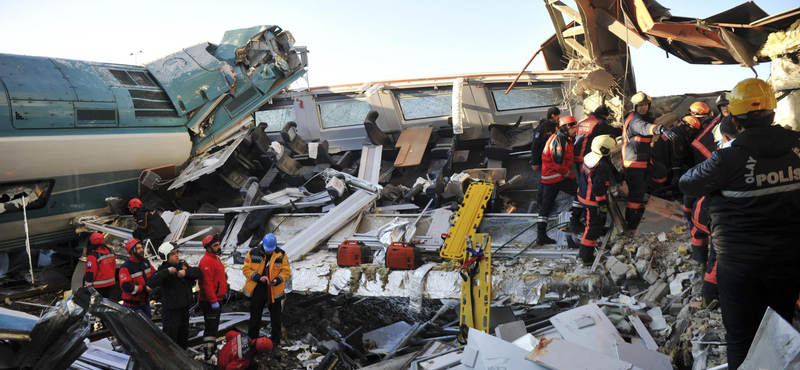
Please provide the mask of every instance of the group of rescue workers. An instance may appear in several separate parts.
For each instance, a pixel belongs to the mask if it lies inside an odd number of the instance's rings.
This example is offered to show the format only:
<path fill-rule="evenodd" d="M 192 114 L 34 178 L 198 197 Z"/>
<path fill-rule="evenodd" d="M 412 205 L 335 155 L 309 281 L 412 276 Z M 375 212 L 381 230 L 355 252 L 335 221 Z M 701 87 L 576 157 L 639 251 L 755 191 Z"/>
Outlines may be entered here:
<path fill-rule="evenodd" d="M 705 272 L 702 294 L 702 306 L 712 309 L 719 305 L 726 331 L 729 369 L 737 369 L 744 360 L 768 306 L 791 323 L 800 288 L 800 249 L 797 244 L 800 239 L 800 136 L 795 132 L 773 124 L 777 100 L 767 82 L 751 77 L 715 99 L 718 114 L 714 115 L 703 102 L 694 102 L 687 114 L 670 127 L 655 124 L 651 98 L 641 91 L 631 97 L 632 110 L 623 116 L 621 129 L 610 125 L 608 108 L 602 105 L 580 123 L 572 116 L 561 116 L 558 107 L 551 107 L 534 131 L 531 166 L 541 177 L 536 200 L 539 208 L 537 245 L 556 243 L 548 235 L 548 219 L 560 191 L 573 197 L 570 221 L 565 230 L 580 237 L 579 260 L 585 265 L 592 264 L 608 211 L 610 184 L 627 184 L 627 202 L 624 218 L 630 233 L 635 233 L 644 213 L 646 194 L 671 194 L 681 199 L 691 238 L 692 257 Z M 622 172 L 617 170 L 608 155 L 621 145 Z"/>
<path fill-rule="evenodd" d="M 289 262 L 283 250 L 277 247 L 277 238 L 271 233 L 266 235 L 261 246 L 254 248 L 248 252 L 242 271 L 247 279 L 243 292 L 250 298 L 250 317 L 247 335 L 231 330 L 225 335 L 226 343 L 217 354 L 217 336 L 223 304 L 229 297 L 227 277 L 224 265 L 220 259 L 222 252 L 221 239 L 215 234 L 205 236 L 201 243 L 206 251 L 196 268 L 180 258 L 178 245 L 173 242 L 162 243 L 170 231 L 156 210 L 147 208 L 139 198 L 133 198 L 128 203 L 128 208 L 138 225 L 133 237 L 124 244 L 129 256 L 116 273 L 117 267 L 115 255 L 106 245 L 103 233 L 90 234 L 84 278 L 85 286 L 94 288 L 103 298 L 111 298 L 112 290 L 117 283 L 121 291 L 122 305 L 134 311 L 140 311 L 150 319 L 151 315 L 150 300 L 160 298 L 162 327 L 165 334 L 184 350 L 188 347 L 190 310 L 194 307 L 194 286 L 199 281 L 198 299 L 204 318 L 203 345 L 205 361 L 213 363 L 216 354 L 216 367 L 221 370 L 247 369 L 256 354 L 272 351 L 273 358 L 280 359 L 278 348 L 282 333 L 281 315 L 284 295 L 284 284 L 291 274 Z M 272 331 L 269 338 L 260 335 L 262 316 L 265 306 L 269 311 Z M 157 271 L 145 255 L 145 245 L 160 245 L 155 253 L 161 261 Z"/>

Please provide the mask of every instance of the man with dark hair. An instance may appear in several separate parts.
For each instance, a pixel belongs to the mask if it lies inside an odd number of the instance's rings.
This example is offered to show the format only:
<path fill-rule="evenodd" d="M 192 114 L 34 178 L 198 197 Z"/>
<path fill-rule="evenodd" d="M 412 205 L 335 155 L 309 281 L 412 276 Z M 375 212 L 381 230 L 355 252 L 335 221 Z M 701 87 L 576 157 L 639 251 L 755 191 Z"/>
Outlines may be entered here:
<path fill-rule="evenodd" d="M 557 125 L 560 118 L 560 110 L 556 107 L 550 107 L 547 112 L 547 117 L 540 119 L 539 123 L 534 131 L 531 149 L 531 161 L 530 159 L 531 168 L 535 171 L 540 171 L 542 163 L 542 153 L 547 141 L 556 131 Z M 537 193 L 537 206 L 541 207 L 543 188 L 541 181 L 539 182 Z"/>
<path fill-rule="evenodd" d="M 795 302 L 800 291 L 800 249 L 796 246 L 800 238 L 800 138 L 772 125 L 777 102 L 771 88 L 762 80 L 752 78 L 741 81 L 733 88 L 728 108 L 735 125 L 742 130 L 731 146 L 714 152 L 709 159 L 689 171 L 681 178 L 680 187 L 684 193 L 698 198 L 713 194 L 711 208 L 711 234 L 717 254 L 717 279 L 723 323 L 727 331 L 728 361 L 730 370 L 738 369 L 746 356 L 767 307 L 771 307 L 787 321 L 792 322 Z"/>
<path fill-rule="evenodd" d="M 147 286 L 147 281 L 155 271 L 149 260 L 144 257 L 144 248 L 142 244 L 138 239 L 132 238 L 126 242 L 126 250 L 129 254 L 129 258 L 121 267 L 119 273 L 119 282 L 122 292 L 123 305 L 135 311 L 142 311 L 146 316 L 151 317 L 150 296 L 152 289 Z"/>
<path fill-rule="evenodd" d="M 218 257 L 222 254 L 222 249 L 218 235 L 214 234 L 205 236 L 206 237 L 201 241 L 206 251 L 198 266 L 201 271 L 199 297 L 199 304 L 204 316 L 204 323 L 203 346 L 206 360 L 210 360 L 216 351 L 216 336 L 220 321 L 221 309 L 220 304 L 228 294 L 227 278 L 224 266 Z"/>
<path fill-rule="evenodd" d="M 163 261 L 156 272 L 148 281 L 148 287 L 154 290 L 160 288 L 162 307 L 162 324 L 164 332 L 184 350 L 188 347 L 189 320 L 190 314 L 189 310 L 194 303 L 193 289 L 196 281 L 202 276 L 199 268 L 190 266 L 180 258 L 177 244 L 171 242 L 162 244 L 158 250 L 159 255 Z"/>

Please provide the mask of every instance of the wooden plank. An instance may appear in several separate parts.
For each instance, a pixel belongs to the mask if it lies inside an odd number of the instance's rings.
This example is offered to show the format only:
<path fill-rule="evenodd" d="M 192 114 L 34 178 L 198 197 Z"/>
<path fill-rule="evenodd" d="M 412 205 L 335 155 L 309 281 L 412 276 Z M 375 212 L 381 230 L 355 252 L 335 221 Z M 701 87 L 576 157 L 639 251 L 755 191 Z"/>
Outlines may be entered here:
<path fill-rule="evenodd" d="M 395 145 L 395 148 L 401 148 L 394 164 L 397 167 L 403 167 L 416 166 L 420 164 L 423 157 L 433 129 L 432 127 L 414 127 L 402 131 L 400 136 Z"/>

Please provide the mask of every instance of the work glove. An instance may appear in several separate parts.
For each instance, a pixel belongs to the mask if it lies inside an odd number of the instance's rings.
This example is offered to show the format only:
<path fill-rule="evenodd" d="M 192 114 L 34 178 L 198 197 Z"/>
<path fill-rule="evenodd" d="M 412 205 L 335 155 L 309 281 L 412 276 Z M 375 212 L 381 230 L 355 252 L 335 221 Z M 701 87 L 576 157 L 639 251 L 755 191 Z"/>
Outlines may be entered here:
<path fill-rule="evenodd" d="M 598 205 L 598 211 L 599 213 L 604 215 L 607 214 L 608 210 L 608 204 L 606 203 L 601 203 L 599 204 Z"/>
<path fill-rule="evenodd" d="M 671 141 L 676 139 L 677 137 L 677 135 L 671 130 L 663 130 L 663 127 L 661 135 L 663 139 Z"/>
<path fill-rule="evenodd" d="M 211 308 L 214 309 L 219 309 L 220 307 L 220 306 L 219 302 L 215 302 L 211 304 Z"/>

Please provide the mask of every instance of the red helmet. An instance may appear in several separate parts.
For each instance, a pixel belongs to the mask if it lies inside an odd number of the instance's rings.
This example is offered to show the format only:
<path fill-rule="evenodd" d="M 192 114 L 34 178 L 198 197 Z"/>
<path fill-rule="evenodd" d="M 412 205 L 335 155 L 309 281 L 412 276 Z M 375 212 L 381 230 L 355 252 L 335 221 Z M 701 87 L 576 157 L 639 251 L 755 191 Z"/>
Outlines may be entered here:
<path fill-rule="evenodd" d="M 141 243 L 138 239 L 134 238 L 132 238 L 127 241 L 125 246 L 126 250 L 129 254 L 131 253 L 131 249 L 136 246 L 136 245 Z"/>
<path fill-rule="evenodd" d="M 681 124 L 689 125 L 690 126 L 698 130 L 701 128 L 701 123 L 696 117 L 689 115 L 682 117 L 681 119 Z"/>
<path fill-rule="evenodd" d="M 708 115 L 710 111 L 708 107 L 705 103 L 701 102 L 694 102 L 690 107 L 690 113 L 694 115 Z"/>
<path fill-rule="evenodd" d="M 255 342 L 255 347 L 257 352 L 262 354 L 272 350 L 273 348 L 273 344 L 271 340 L 269 338 L 265 337 L 259 337 Z"/>
<path fill-rule="evenodd" d="M 105 244 L 105 240 L 103 234 L 98 232 L 96 232 L 91 234 L 89 240 L 90 244 L 95 245 L 101 245 Z"/>
<path fill-rule="evenodd" d="M 128 203 L 128 208 L 141 208 L 143 204 L 141 200 L 137 198 L 132 198 Z"/>
<path fill-rule="evenodd" d="M 202 244 L 204 248 L 208 248 L 209 247 L 215 243 L 220 241 L 218 235 L 216 234 L 209 234 L 211 235 L 207 235 L 202 241 Z"/>
<path fill-rule="evenodd" d="M 573 125 L 577 124 L 577 120 L 574 116 L 568 115 L 567 116 L 563 116 L 559 119 L 559 123 L 558 125 L 560 128 L 563 127 L 567 128 Z"/>

